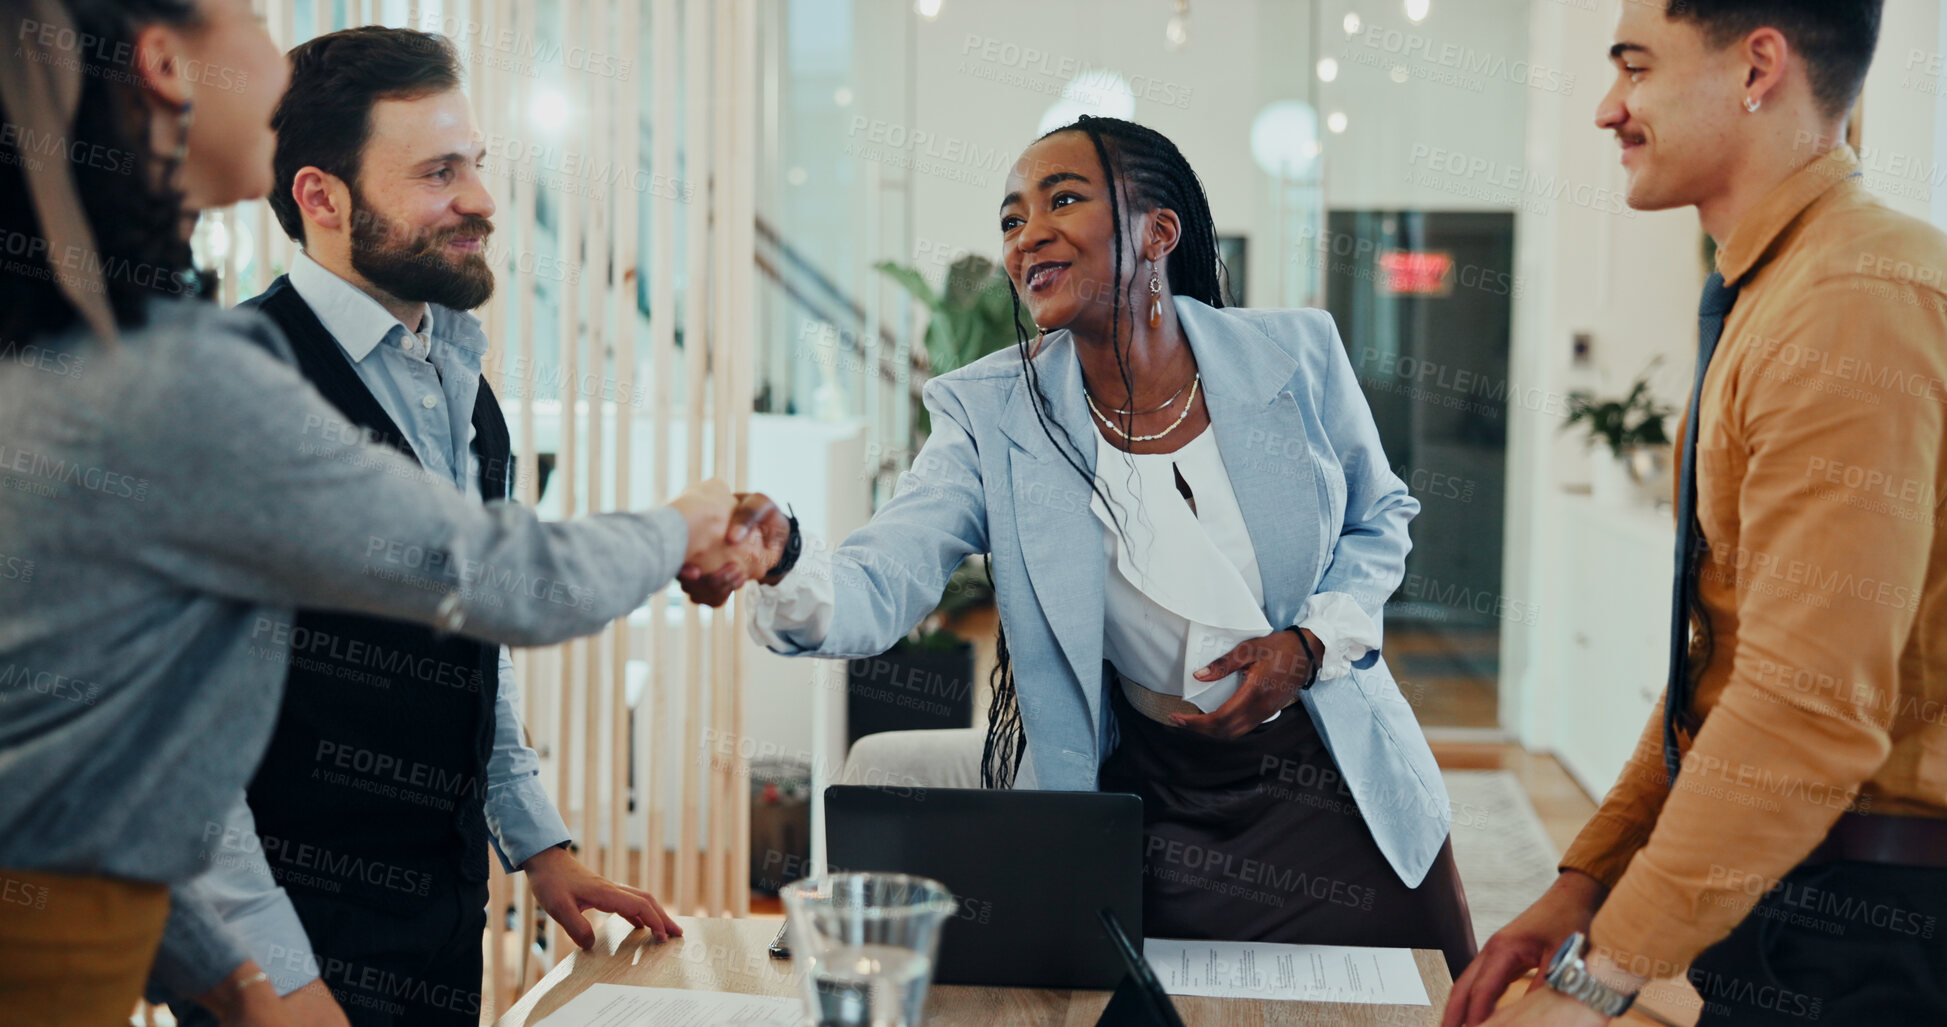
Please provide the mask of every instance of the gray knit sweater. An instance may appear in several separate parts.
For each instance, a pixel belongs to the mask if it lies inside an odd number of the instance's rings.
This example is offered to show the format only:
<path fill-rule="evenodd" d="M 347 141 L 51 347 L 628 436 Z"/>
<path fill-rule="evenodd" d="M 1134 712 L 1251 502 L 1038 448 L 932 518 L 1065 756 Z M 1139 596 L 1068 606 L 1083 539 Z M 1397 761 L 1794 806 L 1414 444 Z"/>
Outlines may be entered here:
<path fill-rule="evenodd" d="M 205 865 L 198 853 L 217 835 L 268 742 L 289 657 L 289 610 L 294 607 L 356 611 L 440 626 L 489 642 L 537 646 L 596 631 L 668 583 L 683 559 L 688 529 L 671 508 L 546 524 L 516 504 L 474 502 L 396 452 L 367 442 L 294 371 L 283 339 L 262 316 L 187 300 L 157 300 L 146 327 L 128 332 L 115 352 L 76 332 L 23 344 L 0 340 L 0 867 L 179 884 Z M 200 939 L 199 968 L 240 963 L 241 952 L 219 931 Z M 171 981 L 188 994 L 214 983 L 199 969 Z M 182 917 L 178 908 L 170 931 L 215 918 Z"/>

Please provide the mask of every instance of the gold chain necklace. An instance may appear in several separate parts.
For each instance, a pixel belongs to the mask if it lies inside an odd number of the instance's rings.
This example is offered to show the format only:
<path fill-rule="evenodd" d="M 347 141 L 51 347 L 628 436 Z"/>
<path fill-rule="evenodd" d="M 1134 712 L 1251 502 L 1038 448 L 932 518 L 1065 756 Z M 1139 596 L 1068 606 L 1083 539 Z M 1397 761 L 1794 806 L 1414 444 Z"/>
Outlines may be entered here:
<path fill-rule="evenodd" d="M 1175 431 L 1187 418 L 1194 405 L 1200 381 L 1200 371 L 1190 382 L 1190 393 L 1184 410 L 1169 427 L 1158 433 L 1147 435 L 1130 435 L 1117 425 L 1097 407 L 1087 389 L 1084 389 L 1085 401 L 1094 415 L 1106 426 L 1117 435 L 1130 442 L 1144 442 L 1157 440 L 1165 437 Z"/>
<path fill-rule="evenodd" d="M 1191 382 L 1185 382 L 1162 404 L 1147 410 L 1140 411 L 1118 408 L 1110 408 L 1108 412 L 1118 415 L 1131 416 L 1144 416 L 1160 412 L 1171 407 L 1189 386 Z M 1192 372 L 1194 380 L 1196 372 Z"/>

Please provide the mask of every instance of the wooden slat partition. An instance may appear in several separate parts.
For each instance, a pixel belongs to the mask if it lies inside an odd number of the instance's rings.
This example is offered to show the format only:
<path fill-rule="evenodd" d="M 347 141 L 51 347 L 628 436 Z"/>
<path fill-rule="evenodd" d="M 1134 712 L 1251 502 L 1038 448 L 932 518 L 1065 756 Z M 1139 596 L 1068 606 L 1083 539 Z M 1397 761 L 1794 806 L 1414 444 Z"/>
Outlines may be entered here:
<path fill-rule="evenodd" d="M 252 0 L 282 48 L 346 26 L 386 22 L 447 34 L 468 66 L 466 86 L 489 154 L 483 176 L 498 208 L 488 256 L 496 262 L 497 292 L 477 314 L 492 345 L 483 371 L 507 411 L 516 459 L 515 500 L 559 517 L 660 505 L 686 482 L 714 474 L 740 487 L 746 476 L 756 314 L 757 0 L 568 0 L 556 7 L 506 0 Z M 647 631 L 616 623 L 595 637 L 514 656 L 528 738 L 542 757 L 541 779 L 572 830 L 582 862 L 614 879 L 653 891 L 673 914 L 740 915 L 748 912 L 749 772 L 742 755 L 744 618 L 735 606 L 705 613 L 659 592 L 646 603 Z M 520 877 L 502 872 L 496 859 L 491 870 L 484 1012 L 504 1010 L 572 944 L 537 908 Z M 231 244 L 216 268 L 223 302 L 245 299 L 288 268 L 296 252 L 265 203 L 210 213 Z M 543 494 L 542 456 L 554 462 Z M 629 701 L 632 663 L 640 692 Z"/>
<path fill-rule="evenodd" d="M 731 297 L 727 288 L 731 257 L 726 246 L 715 247 L 711 263 L 710 313 L 712 326 L 706 350 L 711 356 L 711 459 L 720 466 L 733 443 L 729 421 L 731 378 L 725 344 Z M 734 101 L 729 94 L 733 72 L 729 31 L 714 32 L 712 69 L 712 123 L 717 126 L 730 126 Z M 722 762 L 712 746 L 707 759 L 706 787 L 708 816 L 706 851 L 714 854 L 723 834 L 725 777 Z M 730 193 L 735 172 L 731 160 L 729 131 L 718 131 L 712 137 L 713 164 L 712 168 L 713 200 L 719 201 Z M 725 907 L 723 869 L 716 859 L 706 859 L 703 876 L 706 908 Z M 727 660 L 727 633 L 722 630 L 721 617 L 712 617 L 709 626 L 709 667 L 712 677 Z M 726 720 L 724 690 L 711 689 L 709 720 L 712 732 Z M 735 25 L 738 13 L 734 0 L 720 0 L 715 12 L 717 23 Z"/>
<path fill-rule="evenodd" d="M 723 221 L 730 256 L 727 287 L 732 315 L 728 337 L 732 382 L 726 418 L 736 437 L 727 476 L 739 483 L 749 480 L 750 401 L 755 392 L 755 341 L 758 335 L 755 218 L 757 207 L 756 170 L 759 164 L 758 141 L 758 17 L 756 0 L 736 0 L 739 19 L 730 37 L 734 59 L 729 91 L 733 97 L 731 157 L 734 184 L 727 210 L 746 213 Z M 750 768 L 739 744 L 729 756 L 730 788 L 723 805 L 718 807 L 734 826 L 715 856 L 727 864 L 729 914 L 742 917 L 749 914 Z M 730 684 L 718 690 L 728 696 L 730 718 L 723 728 L 732 738 L 743 739 L 746 670 L 743 662 L 746 614 L 741 604 L 733 604 L 721 627 L 728 636 L 729 664 L 716 680 Z"/>
<path fill-rule="evenodd" d="M 677 0 L 651 0 L 652 75 L 651 260 L 650 320 L 652 353 L 651 392 L 654 450 L 649 464 L 653 478 L 652 502 L 663 503 L 669 498 L 669 440 L 672 428 L 675 322 L 675 224 L 679 191 L 667 184 L 678 182 L 676 135 L 679 38 Z M 637 708 L 648 707 L 638 732 L 638 779 L 650 844 L 642 847 L 643 887 L 667 899 L 671 883 L 665 852 L 664 760 L 648 758 L 648 754 L 664 752 L 671 683 L 667 660 L 653 660 L 648 678 L 648 699 Z M 664 652 L 669 644 L 664 596 L 652 598 L 650 641 L 654 652 Z"/>
<path fill-rule="evenodd" d="M 633 430 L 637 408 L 634 402 L 637 365 L 639 250 L 638 196 L 632 186 L 633 174 L 627 187 L 614 189 L 609 281 L 605 301 L 614 348 L 614 389 L 616 418 L 615 477 L 612 505 L 617 509 L 633 509 Z M 609 635 L 608 670 L 611 788 L 609 819 L 614 838 L 622 838 L 629 823 L 630 721 L 626 684 L 630 633 L 625 624 L 612 627 Z M 609 155 L 616 166 L 633 170 L 640 165 L 639 77 L 632 75 L 613 91 L 607 122 L 616 128 L 600 135 L 613 144 Z M 628 54 L 640 57 L 640 3 L 624 2 L 609 9 L 613 32 L 610 37 Z M 642 887 L 627 845 L 610 844 L 605 867 L 610 878 Z"/>
<path fill-rule="evenodd" d="M 685 0 L 683 7 L 683 78 L 686 173 L 696 192 L 684 211 L 687 257 L 684 345 L 686 424 L 686 481 L 703 476 L 709 340 L 713 334 L 707 313 L 710 210 L 716 206 L 717 194 L 711 174 L 709 144 L 710 44 L 714 4 L 709 0 Z M 698 852 L 698 767 L 702 741 L 700 713 L 705 655 L 701 611 L 688 604 L 683 609 L 684 684 L 680 763 L 677 774 L 679 821 L 677 854 L 670 892 L 671 910 L 687 914 L 698 907 L 697 861 L 689 855 Z"/>

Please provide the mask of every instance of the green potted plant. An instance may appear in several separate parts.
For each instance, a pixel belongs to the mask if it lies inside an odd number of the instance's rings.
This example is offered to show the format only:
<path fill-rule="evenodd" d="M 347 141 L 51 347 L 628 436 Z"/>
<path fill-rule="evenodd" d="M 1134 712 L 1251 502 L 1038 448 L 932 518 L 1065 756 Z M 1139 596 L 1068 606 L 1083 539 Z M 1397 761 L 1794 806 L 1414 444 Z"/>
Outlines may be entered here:
<path fill-rule="evenodd" d="M 886 261 L 874 266 L 903 287 L 916 300 L 925 305 L 931 314 L 923 343 L 933 375 L 950 372 L 994 351 L 1017 344 L 1014 309 L 1004 272 L 991 260 L 971 253 L 950 264 L 942 288 L 937 291 L 920 270 Z M 920 433 L 930 432 L 930 421 L 923 407 L 915 412 L 914 427 Z M 1023 309 L 1020 324 L 1031 336 L 1036 330 Z"/>
<path fill-rule="evenodd" d="M 879 731 L 963 727 L 972 725 L 974 654 L 972 645 L 943 627 L 948 618 L 992 599 L 978 556 L 965 561 L 950 578 L 939 606 L 908 635 L 884 654 L 848 663 L 848 742 Z M 992 260 L 969 254 L 950 264 L 942 288 L 937 291 L 918 269 L 884 261 L 875 266 L 928 308 L 930 316 L 924 342 L 932 374 L 944 374 L 1017 342 L 1014 306 L 1004 274 Z M 920 434 L 930 433 L 930 421 L 923 407 L 915 411 L 914 428 Z M 1031 334 L 1035 329 L 1023 310 L 1020 324 Z"/>
<path fill-rule="evenodd" d="M 1607 448 L 1609 457 L 1595 456 L 1591 492 L 1599 502 L 1623 506 L 1636 491 L 1653 491 L 1668 474 L 1672 445 L 1664 424 L 1675 410 L 1656 401 L 1649 393 L 1648 377 L 1660 358 L 1633 381 L 1630 391 L 1621 398 L 1599 398 L 1589 391 L 1575 391 L 1568 396 L 1568 417 L 1562 427 L 1563 431 L 1580 424 L 1585 428 L 1585 446 L 1593 451 L 1599 442 Z"/>

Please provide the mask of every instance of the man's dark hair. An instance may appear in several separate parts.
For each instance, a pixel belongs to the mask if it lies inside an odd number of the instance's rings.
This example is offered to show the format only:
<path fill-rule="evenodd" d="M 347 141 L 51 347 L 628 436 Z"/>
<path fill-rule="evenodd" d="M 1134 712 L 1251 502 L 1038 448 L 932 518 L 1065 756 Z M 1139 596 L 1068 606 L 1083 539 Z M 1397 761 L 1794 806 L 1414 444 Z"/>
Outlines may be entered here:
<path fill-rule="evenodd" d="M 1856 101 L 1873 58 L 1880 30 L 1883 0 L 1670 0 L 1667 17 L 1700 25 L 1710 45 L 1718 49 L 1736 43 L 1762 27 L 1776 28 L 1805 59 L 1815 100 L 1828 119 L 1843 116 Z"/>
<path fill-rule="evenodd" d="M 280 101 L 271 120 L 278 137 L 274 160 L 275 183 L 268 200 L 283 229 L 294 241 L 304 242 L 304 221 L 292 194 L 295 175 L 304 167 L 313 166 L 355 184 L 364 145 L 370 136 L 372 107 L 380 100 L 419 98 L 459 87 L 463 76 L 456 51 L 444 36 L 407 29 L 368 26 L 321 35 L 295 48 L 288 54 L 292 69 L 289 88 Z"/>

